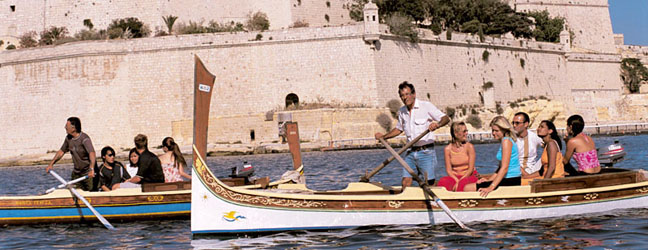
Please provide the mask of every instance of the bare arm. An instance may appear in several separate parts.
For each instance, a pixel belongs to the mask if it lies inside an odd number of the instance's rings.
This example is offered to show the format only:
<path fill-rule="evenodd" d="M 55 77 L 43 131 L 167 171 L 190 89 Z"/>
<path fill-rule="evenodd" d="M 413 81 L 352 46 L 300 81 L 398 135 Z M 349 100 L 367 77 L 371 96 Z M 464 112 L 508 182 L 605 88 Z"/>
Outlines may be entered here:
<path fill-rule="evenodd" d="M 53 169 L 53 165 L 57 162 L 63 157 L 64 153 L 62 150 L 58 150 L 57 152 L 49 164 L 46 168 L 46 172 L 48 172 Z"/>
<path fill-rule="evenodd" d="M 556 144 L 555 143 L 551 143 L 547 145 L 548 155 L 548 166 L 544 179 L 552 178 L 556 168 L 556 162 L 557 158 L 556 155 L 558 152 L 558 148 Z"/>
<path fill-rule="evenodd" d="M 575 143 L 572 138 L 572 140 L 567 141 L 567 148 L 565 152 L 565 154 L 563 158 L 563 164 L 568 164 L 575 150 Z"/>
<path fill-rule="evenodd" d="M 387 139 L 392 138 L 402 133 L 402 131 L 396 128 L 394 128 L 386 134 L 378 133 L 375 134 L 375 138 L 378 139 L 382 138 Z"/>
<path fill-rule="evenodd" d="M 476 153 L 475 152 L 474 146 L 470 143 L 466 143 L 467 151 L 469 158 L 469 167 L 466 174 L 460 179 L 463 179 L 472 175 L 475 170 Z"/>
<path fill-rule="evenodd" d="M 446 171 L 448 176 L 452 178 L 456 181 L 458 181 L 458 179 L 452 170 L 451 162 L 450 157 L 451 157 L 450 155 L 451 145 L 449 145 L 445 147 L 444 152 L 445 165 Z"/>
<path fill-rule="evenodd" d="M 91 177 L 95 177 L 94 167 L 96 163 L 96 152 L 92 151 L 90 153 L 89 151 L 90 165 L 90 170 L 88 176 Z"/>
<path fill-rule="evenodd" d="M 188 174 L 184 172 L 185 165 L 180 163 L 178 164 L 180 164 L 179 168 L 179 172 L 181 176 L 187 179 L 191 180 L 191 176 Z"/>
<path fill-rule="evenodd" d="M 486 188 L 481 188 L 477 191 L 480 191 L 482 197 L 485 197 L 496 188 L 505 177 L 509 167 L 512 150 L 513 145 L 511 141 L 504 139 L 501 144 L 502 146 L 502 158 L 501 165 L 498 172 L 495 175 L 490 186 Z"/>

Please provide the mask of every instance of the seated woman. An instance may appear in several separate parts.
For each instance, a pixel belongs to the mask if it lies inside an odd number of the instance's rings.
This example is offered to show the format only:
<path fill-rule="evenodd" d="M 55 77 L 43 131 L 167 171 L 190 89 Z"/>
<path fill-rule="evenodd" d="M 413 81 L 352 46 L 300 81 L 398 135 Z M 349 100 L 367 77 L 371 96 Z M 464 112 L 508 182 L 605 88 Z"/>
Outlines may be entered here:
<path fill-rule="evenodd" d="M 99 178 L 99 187 L 101 191 L 109 191 L 114 190 L 119 188 L 120 184 L 131 177 L 120 162 L 114 160 L 115 156 L 115 152 L 113 148 L 109 146 L 105 146 L 101 151 L 101 156 L 103 163 L 100 167 L 98 172 Z"/>
<path fill-rule="evenodd" d="M 579 115 L 571 115 L 567 121 L 567 127 L 566 129 L 569 136 L 566 140 L 566 151 L 563 160 L 563 164 L 567 166 L 572 156 L 578 165 L 578 170 L 577 175 L 582 174 L 594 174 L 599 173 L 601 169 L 594 141 L 588 136 L 581 132 L 584 130 L 584 119 Z"/>
<path fill-rule="evenodd" d="M 191 180 L 191 176 L 184 172 L 184 167 L 186 166 L 186 162 L 178 146 L 174 141 L 175 140 L 171 137 L 164 138 L 162 143 L 163 149 L 165 153 L 159 156 L 165 178 L 165 182 L 176 182 L 183 181 L 182 177 L 186 178 Z"/>
<path fill-rule="evenodd" d="M 135 149 L 137 148 L 134 148 L 130 150 L 129 155 L 129 162 L 126 166 L 127 171 L 130 176 L 134 176 L 137 174 L 138 168 L 137 162 L 138 162 L 140 153 Z"/>
<path fill-rule="evenodd" d="M 453 122 L 450 127 L 450 133 L 453 141 L 444 149 L 445 163 L 446 171 L 448 176 L 442 177 L 437 186 L 443 186 L 449 191 L 464 191 L 464 186 L 471 183 L 476 183 L 478 180 L 477 175 L 477 171 L 475 171 L 475 158 L 476 156 L 474 147 L 467 139 L 468 130 L 464 122 Z"/>
<path fill-rule="evenodd" d="M 521 173 L 517 147 L 515 143 L 515 135 L 512 131 L 512 126 L 504 116 L 497 116 L 491 121 L 490 125 L 492 130 L 492 134 L 495 139 L 500 140 L 500 147 L 496 157 L 500 162 L 499 167 L 496 172 L 496 173 L 487 178 L 480 178 L 477 183 L 468 184 L 465 188 L 466 191 L 479 191 L 481 196 L 485 197 L 491 192 L 501 186 L 516 186 L 521 184 Z"/>
<path fill-rule="evenodd" d="M 544 143 L 544 149 L 541 158 L 542 168 L 541 172 L 544 179 L 553 178 L 561 178 L 565 176 L 562 153 L 561 152 L 562 146 L 555 125 L 550 120 L 543 120 L 537 129 L 538 136 L 542 138 Z"/>

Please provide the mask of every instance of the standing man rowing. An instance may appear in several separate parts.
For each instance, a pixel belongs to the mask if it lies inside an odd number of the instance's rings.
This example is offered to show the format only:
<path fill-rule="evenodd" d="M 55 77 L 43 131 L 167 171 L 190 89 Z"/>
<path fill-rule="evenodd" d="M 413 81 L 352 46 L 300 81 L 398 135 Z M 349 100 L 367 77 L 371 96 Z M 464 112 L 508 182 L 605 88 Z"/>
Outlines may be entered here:
<path fill-rule="evenodd" d="M 93 178 L 95 175 L 94 169 L 96 164 L 96 153 L 93 147 L 92 141 L 88 135 L 82 132 L 80 119 L 76 117 L 68 117 L 65 127 L 67 134 L 64 140 L 63 144 L 45 170 L 48 172 L 53 169 L 53 165 L 62 158 L 65 153 L 69 151 L 72 157 L 74 168 L 71 177 L 72 180 L 88 175 L 90 178 L 75 184 L 77 188 L 87 191 L 91 191 L 93 188 Z"/>
<path fill-rule="evenodd" d="M 398 90 L 400 98 L 405 105 L 398 110 L 398 122 L 395 128 L 390 131 L 386 134 L 378 133 L 374 134 L 376 139 L 388 139 L 396 136 L 400 134 L 404 131 L 408 142 L 427 130 L 433 131 L 447 124 L 450 120 L 447 115 L 440 111 L 436 106 L 429 102 L 416 99 L 415 89 L 413 85 L 405 81 L 399 85 Z M 433 185 L 435 180 L 435 174 L 434 170 L 437 164 L 436 153 L 434 149 L 434 135 L 431 133 L 423 137 L 408 150 L 404 159 L 409 166 L 416 167 L 415 171 L 419 175 L 424 175 L 421 179 L 425 180 L 428 184 Z M 402 183 L 403 189 L 412 184 L 412 176 L 403 168 Z"/>

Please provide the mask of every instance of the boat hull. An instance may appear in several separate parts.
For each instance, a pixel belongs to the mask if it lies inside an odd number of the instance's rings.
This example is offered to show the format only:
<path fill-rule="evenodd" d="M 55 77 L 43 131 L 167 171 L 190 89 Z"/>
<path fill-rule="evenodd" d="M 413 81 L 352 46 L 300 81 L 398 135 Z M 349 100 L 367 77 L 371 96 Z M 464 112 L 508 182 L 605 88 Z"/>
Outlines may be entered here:
<path fill-rule="evenodd" d="M 133 189 L 122 189 L 109 192 L 80 192 L 100 214 L 110 221 L 125 221 L 182 218 L 190 218 L 190 204 L 191 190 L 144 192 L 138 188 Z M 57 190 L 50 194 L 35 196 L 24 196 L 0 197 L 0 225 L 42 224 L 49 223 L 73 223 L 87 221 L 97 221 L 97 219 L 89 209 L 81 202 L 73 198 L 68 190 Z"/>
<path fill-rule="evenodd" d="M 298 185 L 279 185 L 277 189 L 265 190 L 256 190 L 227 186 L 214 177 L 206 167 L 198 161 L 193 175 L 192 212 L 192 234 L 232 234 L 295 230 L 314 230 L 344 228 L 377 225 L 408 225 L 453 223 L 447 214 L 418 187 L 407 188 L 403 192 L 391 194 L 393 187 L 386 187 L 373 183 L 352 183 L 347 189 L 333 192 L 317 192 Z M 643 174 L 633 171 L 621 173 L 612 173 L 597 177 L 572 177 L 572 185 L 583 182 L 591 187 L 568 189 L 561 191 L 550 191 L 563 180 L 555 180 L 551 186 L 534 185 L 534 193 L 531 186 L 501 187 L 490 194 L 488 198 L 483 198 L 476 192 L 449 192 L 439 186 L 431 189 L 464 222 L 477 222 L 495 220 L 518 220 L 568 216 L 605 212 L 613 210 L 648 206 L 648 182 L 642 179 Z M 624 181 L 630 180 L 628 184 L 603 185 L 613 180 Z M 597 178 L 599 182 L 591 180 Z"/>

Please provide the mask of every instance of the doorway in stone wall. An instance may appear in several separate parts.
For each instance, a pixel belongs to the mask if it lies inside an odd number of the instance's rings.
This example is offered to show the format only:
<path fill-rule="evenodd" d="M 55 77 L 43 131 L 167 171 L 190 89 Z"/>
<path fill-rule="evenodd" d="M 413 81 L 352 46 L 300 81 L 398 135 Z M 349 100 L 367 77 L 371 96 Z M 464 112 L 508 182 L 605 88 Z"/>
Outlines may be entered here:
<path fill-rule="evenodd" d="M 285 108 L 288 109 L 297 109 L 299 106 L 299 98 L 296 94 L 292 93 L 291 93 L 287 95 L 285 99 Z"/>

